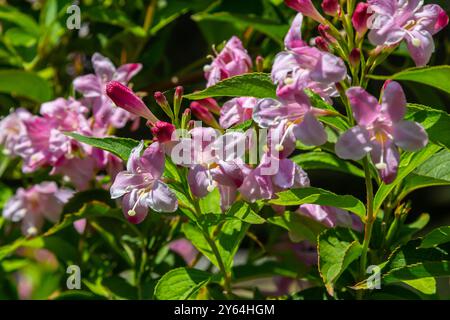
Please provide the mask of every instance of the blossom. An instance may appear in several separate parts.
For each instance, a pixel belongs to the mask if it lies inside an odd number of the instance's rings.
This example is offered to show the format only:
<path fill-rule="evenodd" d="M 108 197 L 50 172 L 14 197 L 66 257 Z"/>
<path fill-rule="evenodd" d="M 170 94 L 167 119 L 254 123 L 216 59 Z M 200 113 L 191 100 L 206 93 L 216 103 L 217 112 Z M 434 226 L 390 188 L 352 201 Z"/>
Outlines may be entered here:
<path fill-rule="evenodd" d="M 363 226 L 361 220 L 356 216 L 346 211 L 339 208 L 328 206 L 322 206 L 314 204 L 303 204 L 298 208 L 296 212 L 302 215 L 313 219 L 321 223 L 327 227 L 331 228 L 339 226 L 344 227 L 352 228 L 358 231 L 361 231 Z"/>
<path fill-rule="evenodd" d="M 75 90 L 83 94 L 84 98 L 88 104 L 92 105 L 96 125 L 100 127 L 106 127 L 109 125 L 118 128 L 124 127 L 128 120 L 136 118 L 128 112 L 123 109 L 114 108 L 110 100 L 106 94 L 106 84 L 111 81 L 117 81 L 123 84 L 128 83 L 141 69 L 143 65 L 135 63 L 126 64 L 116 69 L 112 62 L 107 58 L 96 52 L 92 57 L 92 63 L 95 73 L 82 76 L 76 78 L 73 83 Z"/>
<path fill-rule="evenodd" d="M 359 160 L 369 153 L 384 182 L 389 183 L 395 179 L 399 160 L 399 155 L 396 145 L 407 151 L 415 151 L 425 146 L 428 141 L 428 137 L 423 127 L 416 122 L 403 120 L 406 109 L 406 99 L 403 91 L 399 83 L 392 81 L 385 86 L 380 105 L 377 99 L 359 87 L 352 87 L 346 91 L 352 108 L 354 117 L 358 125 L 350 129 L 339 138 L 335 147 L 337 155 L 344 159 Z"/>
<path fill-rule="evenodd" d="M 323 0 L 321 4 L 321 6 L 324 12 L 329 15 L 333 16 L 337 15 L 340 11 L 340 7 L 339 2 L 338 0 Z"/>
<path fill-rule="evenodd" d="M 302 14 L 311 18 L 320 23 L 324 23 L 326 21 L 324 17 L 318 12 L 311 0 L 284 0 L 285 4 L 289 7 L 297 11 Z"/>
<path fill-rule="evenodd" d="M 275 157 L 269 153 L 265 153 L 262 158 L 260 164 L 249 173 L 245 177 L 241 185 L 238 190 L 246 201 L 253 202 L 263 199 L 271 199 L 275 197 L 275 193 L 292 188 L 308 187 L 310 184 L 309 178 L 302 168 L 289 159 L 285 158 L 281 159 Z"/>
<path fill-rule="evenodd" d="M 6 117 L 0 121 L 0 142 L 3 146 L 3 152 L 10 155 L 16 155 L 15 150 L 14 152 L 15 147 L 19 141 L 26 133 L 26 127 L 23 121 L 32 117 L 32 116 L 26 109 L 19 108 Z"/>
<path fill-rule="evenodd" d="M 177 210 L 178 204 L 176 196 L 170 189 L 161 179 L 163 173 L 165 160 L 164 153 L 160 147 L 158 141 L 152 144 L 140 155 L 145 146 L 142 140 L 139 145 L 133 149 L 128 160 L 126 170 L 119 173 L 116 177 L 110 191 L 112 199 L 122 198 L 123 213 L 129 221 L 136 224 L 142 222 L 147 215 L 149 208 L 158 212 L 173 212 Z"/>
<path fill-rule="evenodd" d="M 198 253 L 198 251 L 187 239 L 181 238 L 170 242 L 168 246 L 169 246 L 170 250 L 181 256 L 186 263 L 186 264 L 190 264 L 194 260 Z"/>
<path fill-rule="evenodd" d="M 368 20 L 370 16 L 371 16 L 373 12 L 369 9 L 369 4 L 364 2 L 359 2 L 356 6 L 356 7 L 352 16 L 352 24 L 355 29 L 356 30 L 359 37 L 360 37 L 367 31 L 368 27 Z"/>
<path fill-rule="evenodd" d="M 226 44 L 220 53 L 218 53 L 211 64 L 204 67 L 205 77 L 207 80 L 207 87 L 211 86 L 224 79 L 249 72 L 252 66 L 252 61 L 246 50 L 243 46 L 241 40 L 234 35 Z"/>
<path fill-rule="evenodd" d="M 307 145 L 320 145 L 326 142 L 327 136 L 323 126 L 315 117 L 319 115 L 326 115 L 328 111 L 320 109 L 313 108 L 310 103 L 309 99 L 302 91 L 298 93 L 282 97 L 277 100 L 269 98 L 261 99 L 256 106 L 253 115 L 253 119 L 262 127 L 275 127 L 281 124 L 293 133 L 296 138 Z M 279 144 L 283 144 L 285 138 L 288 133 L 284 133 L 279 139 Z"/>
<path fill-rule="evenodd" d="M 385 45 L 389 46 L 398 44 L 405 39 L 409 51 L 417 66 L 421 66 L 425 65 L 429 62 L 431 55 L 434 51 L 434 43 L 432 36 L 438 32 L 448 24 L 448 17 L 445 12 L 439 5 L 431 4 L 423 6 L 423 1 L 419 0 L 400 1 L 396 0 L 367 0 L 371 10 L 375 13 L 368 37 L 371 42 L 376 45 Z"/>
<path fill-rule="evenodd" d="M 337 92 L 334 83 L 343 80 L 346 76 L 347 71 L 344 62 L 339 58 L 327 52 L 303 44 L 299 41 L 292 42 L 292 34 L 299 34 L 301 25 L 302 15 L 298 14 L 293 23 L 285 39 L 286 47 L 287 50 L 277 54 L 272 69 L 271 76 L 274 83 L 278 85 L 277 92 L 278 96 L 295 92 L 308 88 L 320 95 L 325 99 L 337 95 Z"/>
<path fill-rule="evenodd" d="M 226 129 L 238 124 L 242 123 L 248 120 L 252 119 L 253 110 L 258 102 L 258 99 L 250 97 L 241 97 L 239 98 L 234 98 L 226 102 L 222 107 L 220 111 L 220 115 L 219 122 L 221 127 Z"/>
<path fill-rule="evenodd" d="M 42 227 L 46 219 L 54 223 L 58 221 L 64 205 L 73 196 L 73 191 L 58 187 L 55 182 L 44 182 L 27 189 L 19 188 L 14 196 L 8 200 L 3 210 L 3 217 L 14 222 L 22 222 L 21 228 L 24 235 L 33 236 L 37 234 Z"/>

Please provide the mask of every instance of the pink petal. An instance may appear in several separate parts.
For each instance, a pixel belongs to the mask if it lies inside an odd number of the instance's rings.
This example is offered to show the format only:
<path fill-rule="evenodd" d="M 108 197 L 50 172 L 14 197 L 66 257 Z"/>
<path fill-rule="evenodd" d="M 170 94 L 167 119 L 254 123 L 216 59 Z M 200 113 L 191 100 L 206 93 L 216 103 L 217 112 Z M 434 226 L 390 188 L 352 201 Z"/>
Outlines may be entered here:
<path fill-rule="evenodd" d="M 306 145 L 311 145 L 316 146 L 324 144 L 327 140 L 327 135 L 324 129 L 323 124 L 316 119 L 312 112 L 308 112 L 304 117 L 303 121 L 298 125 L 294 126 L 294 134 L 300 141 Z"/>
<path fill-rule="evenodd" d="M 402 88 L 398 82 L 392 81 L 385 86 L 383 93 L 381 106 L 382 110 L 387 112 L 393 122 L 397 122 L 403 119 L 406 111 L 406 98 Z"/>
<path fill-rule="evenodd" d="M 423 127 L 419 124 L 415 122 L 411 121 L 402 121 L 394 125 L 394 132 L 393 130 L 394 141 L 396 145 L 407 151 L 415 151 L 422 148 L 426 146 L 428 142 L 428 136 L 426 132 Z"/>
<path fill-rule="evenodd" d="M 147 197 L 145 197 L 145 201 L 150 208 L 157 212 L 173 212 L 177 210 L 178 206 L 178 202 L 176 196 L 170 188 L 165 184 L 157 180 L 154 185 L 152 190 L 149 192 Z"/>
<path fill-rule="evenodd" d="M 373 162 L 377 168 L 379 172 L 384 183 L 388 184 L 394 181 L 397 175 L 398 166 L 400 157 L 397 149 L 394 144 L 389 144 L 382 147 L 378 144 L 374 143 L 372 151 L 370 153 Z"/>
<path fill-rule="evenodd" d="M 423 66 L 428 63 L 435 48 L 434 43 L 432 36 L 428 31 L 424 30 L 414 30 L 409 33 L 406 38 L 407 46 L 412 58 L 417 66 Z"/>
<path fill-rule="evenodd" d="M 142 198 L 139 194 L 138 189 L 135 189 L 131 192 L 126 194 L 123 198 L 122 203 L 122 207 L 123 213 L 126 219 L 130 222 L 134 224 L 139 224 L 145 219 L 148 214 L 148 208 Z"/>
<path fill-rule="evenodd" d="M 359 125 L 365 126 L 371 124 L 379 115 L 380 111 L 380 107 L 376 98 L 371 95 L 361 87 L 351 87 L 346 93 L 352 108 L 353 114 L 355 119 Z"/>
<path fill-rule="evenodd" d="M 339 138 L 335 146 L 336 153 L 340 158 L 345 159 L 359 160 L 363 158 L 371 149 L 369 134 L 365 128 L 359 126 L 355 126 L 344 133 Z"/>

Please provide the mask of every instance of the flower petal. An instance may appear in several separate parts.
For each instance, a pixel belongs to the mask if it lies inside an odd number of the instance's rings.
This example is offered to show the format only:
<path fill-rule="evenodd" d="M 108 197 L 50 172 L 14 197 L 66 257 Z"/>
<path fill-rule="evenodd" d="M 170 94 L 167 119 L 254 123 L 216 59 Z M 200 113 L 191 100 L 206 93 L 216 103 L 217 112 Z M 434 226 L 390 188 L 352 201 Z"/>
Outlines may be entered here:
<path fill-rule="evenodd" d="M 426 132 L 423 127 L 419 124 L 415 122 L 411 121 L 402 121 L 396 124 L 395 124 L 393 133 L 394 139 L 395 144 L 401 148 L 406 151 L 415 151 L 422 148 L 426 146 L 428 142 L 428 136 Z"/>
<path fill-rule="evenodd" d="M 425 30 L 413 30 L 406 36 L 407 46 L 412 58 L 417 66 L 423 66 L 428 63 L 435 48 L 433 39 L 431 33 Z"/>
<path fill-rule="evenodd" d="M 156 181 L 152 190 L 148 194 L 145 198 L 145 201 L 149 207 L 157 212 L 172 212 L 176 211 L 178 207 L 178 203 L 177 198 L 175 194 L 167 185 L 160 181 Z"/>
<path fill-rule="evenodd" d="M 116 72 L 116 69 L 111 60 L 98 53 L 95 53 L 92 57 L 92 61 L 93 67 L 97 76 L 101 79 L 108 81 L 112 80 L 115 72 Z"/>
<path fill-rule="evenodd" d="M 161 177 L 163 173 L 165 164 L 165 155 L 164 151 L 159 142 L 153 142 L 143 153 L 140 159 L 140 167 L 143 172 L 147 172 L 151 174 L 154 179 L 157 179 Z"/>
<path fill-rule="evenodd" d="M 379 172 L 384 183 L 388 184 L 394 181 L 397 175 L 398 166 L 399 162 L 399 154 L 397 149 L 393 143 L 382 146 L 374 143 L 372 151 L 370 153 L 373 162 L 377 168 Z"/>
<path fill-rule="evenodd" d="M 110 189 L 111 198 L 116 199 L 121 197 L 135 189 L 139 189 L 144 187 L 149 183 L 145 181 L 145 175 L 139 174 L 130 173 L 126 171 L 123 171 L 118 173 Z"/>
<path fill-rule="evenodd" d="M 280 160 L 279 161 L 279 169 L 277 173 L 273 176 L 273 181 L 275 185 L 280 187 L 281 188 L 286 189 L 290 188 L 294 185 L 296 169 L 296 165 L 295 164 L 292 160 L 288 159 L 282 159 Z"/>
<path fill-rule="evenodd" d="M 327 140 L 327 135 L 325 131 L 322 123 L 316 119 L 312 112 L 308 112 L 304 117 L 303 121 L 298 125 L 294 126 L 294 134 L 300 141 L 306 145 L 311 145 L 316 146 L 324 144 Z"/>
<path fill-rule="evenodd" d="M 359 160 L 365 156 L 371 149 L 369 134 L 365 128 L 359 126 L 355 126 L 347 131 L 341 135 L 336 143 L 335 148 L 336 153 L 340 158 L 345 159 Z"/>
<path fill-rule="evenodd" d="M 353 113 L 354 117 L 359 125 L 365 126 L 371 124 L 379 115 L 380 110 L 380 106 L 376 98 L 360 87 L 353 87 L 348 89 L 346 93 L 350 103 Z"/>
<path fill-rule="evenodd" d="M 148 214 L 148 208 L 146 204 L 143 200 L 143 197 L 140 197 L 139 190 L 135 189 L 131 192 L 126 194 L 123 198 L 122 203 L 122 207 L 123 213 L 126 219 L 130 222 L 134 224 L 138 224 L 142 222 Z"/>
<path fill-rule="evenodd" d="M 188 182 L 193 195 L 200 198 L 205 197 L 209 193 L 208 188 L 212 183 L 212 179 L 208 175 L 207 170 L 204 166 L 200 165 L 196 165 L 188 172 Z"/>
<path fill-rule="evenodd" d="M 384 89 L 382 99 L 381 109 L 389 114 L 390 118 L 393 122 L 397 122 L 403 119 L 406 111 L 406 98 L 403 90 L 399 83 L 394 81 L 390 81 Z"/>

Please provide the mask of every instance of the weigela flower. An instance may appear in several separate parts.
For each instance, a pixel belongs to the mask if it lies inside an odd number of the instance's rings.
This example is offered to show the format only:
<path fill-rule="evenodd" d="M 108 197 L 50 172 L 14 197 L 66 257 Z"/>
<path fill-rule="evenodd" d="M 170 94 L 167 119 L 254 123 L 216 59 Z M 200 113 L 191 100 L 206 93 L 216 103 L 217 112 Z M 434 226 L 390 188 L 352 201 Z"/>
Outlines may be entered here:
<path fill-rule="evenodd" d="M 26 135 L 26 127 L 23 121 L 32 117 L 32 115 L 26 109 L 19 108 L 6 117 L 0 121 L 0 144 L 3 145 L 3 151 L 5 154 L 14 156 L 16 154 L 14 150 L 17 144 L 22 137 Z"/>
<path fill-rule="evenodd" d="M 149 208 L 157 212 L 173 212 L 177 210 L 178 206 L 177 198 L 173 192 L 161 179 L 164 170 L 165 160 L 165 156 L 163 151 L 158 142 L 153 143 L 142 153 L 144 146 L 143 140 L 139 145 L 133 149 L 128 160 L 126 170 L 119 173 L 116 177 L 110 191 L 112 199 L 122 198 L 122 206 L 125 217 L 131 222 L 136 224 L 142 222 L 148 214 Z"/>
<path fill-rule="evenodd" d="M 241 97 L 239 98 L 234 98 L 226 102 L 222 107 L 220 111 L 220 115 L 219 122 L 221 127 L 226 129 L 238 124 L 242 123 L 248 120 L 252 119 L 253 110 L 258 102 L 258 99 L 250 97 Z"/>
<path fill-rule="evenodd" d="M 352 24 L 355 29 L 356 30 L 359 37 L 361 37 L 367 31 L 368 27 L 368 20 L 370 16 L 371 16 L 373 12 L 369 9 L 369 4 L 364 2 L 359 2 L 356 6 L 356 7 L 352 16 Z"/>
<path fill-rule="evenodd" d="M 370 26 L 369 39 L 374 45 L 395 45 L 405 39 L 408 49 L 413 59 L 417 66 L 422 66 L 428 63 L 434 50 L 434 43 L 432 36 L 438 32 L 448 24 L 448 17 L 445 12 L 439 5 L 431 4 L 423 6 L 423 0 L 368 0 L 369 7 L 375 14 L 372 22 Z"/>
<path fill-rule="evenodd" d="M 277 100 L 269 98 L 261 99 L 256 106 L 253 114 L 253 118 L 262 128 L 280 126 L 279 131 L 284 131 L 283 135 L 279 137 L 279 144 L 283 145 L 286 137 L 293 133 L 294 137 L 307 145 L 320 145 L 326 143 L 327 136 L 322 123 L 317 120 L 315 116 L 322 115 L 326 115 L 328 111 L 320 109 L 313 108 L 310 103 L 309 99 L 303 92 L 299 92 L 291 95 L 285 95 Z"/>
<path fill-rule="evenodd" d="M 211 64 L 204 67 L 205 77 L 207 80 L 207 87 L 211 86 L 224 79 L 234 76 L 250 72 L 252 67 L 252 61 L 246 50 L 243 46 L 239 38 L 234 35 L 226 44 L 220 53 L 218 53 Z"/>
<path fill-rule="evenodd" d="M 334 83 L 342 80 L 346 77 L 347 71 L 344 62 L 339 58 L 327 52 L 322 51 L 314 47 L 304 45 L 298 40 L 292 42 L 293 34 L 300 34 L 300 29 L 302 17 L 299 13 L 287 35 L 285 40 L 287 51 L 283 51 L 277 54 L 272 69 L 271 76 L 274 83 L 278 85 L 277 92 L 278 96 L 295 92 L 308 88 L 320 95 L 325 99 L 329 99 L 330 96 L 336 96 L 337 92 Z"/>
<path fill-rule="evenodd" d="M 415 151 L 425 146 L 428 141 L 427 133 L 421 125 L 415 122 L 403 120 L 406 110 L 406 99 L 403 91 L 399 83 L 392 81 L 385 85 L 380 105 L 377 99 L 360 87 L 352 87 L 346 91 L 352 108 L 354 117 L 358 125 L 350 129 L 339 138 L 335 147 L 337 155 L 344 159 L 360 160 L 369 152 L 372 160 L 379 171 L 384 182 L 391 183 L 396 177 L 399 159 L 397 146 L 407 151 Z"/>
<path fill-rule="evenodd" d="M 19 188 L 14 196 L 8 200 L 3 210 L 3 217 L 14 222 L 22 222 L 21 228 L 24 235 L 33 236 L 37 234 L 44 224 L 45 219 L 55 223 L 59 220 L 64 205 L 73 195 L 73 191 L 68 189 L 58 188 L 55 182 L 44 182 L 39 184 L 35 185 L 28 189 Z"/>
<path fill-rule="evenodd" d="M 106 127 L 110 125 L 117 128 L 123 128 L 128 120 L 134 120 L 138 118 L 123 109 L 114 108 L 110 100 L 106 94 L 106 84 L 111 81 L 117 81 L 123 84 L 127 84 L 141 69 L 143 65 L 135 63 L 126 64 L 116 69 L 112 62 L 107 58 L 96 52 L 92 57 L 92 63 L 95 73 L 82 76 L 76 78 L 73 83 L 75 90 L 83 94 L 86 104 L 92 105 L 96 125 L 100 127 Z"/>
<path fill-rule="evenodd" d="M 340 10 L 339 0 L 323 0 L 321 4 L 321 6 L 324 12 L 329 15 L 334 16 L 338 14 Z"/>
<path fill-rule="evenodd" d="M 297 212 L 300 214 L 313 219 L 321 223 L 327 227 L 331 228 L 339 226 L 344 227 L 352 228 L 358 231 L 362 230 L 363 225 L 359 217 L 339 208 L 328 206 L 322 206 L 314 204 L 303 204 L 298 208 Z"/>
<path fill-rule="evenodd" d="M 324 23 L 326 21 L 324 17 L 318 12 L 311 0 L 286 0 L 284 1 L 286 5 L 302 14 L 311 18 L 320 23 Z"/>

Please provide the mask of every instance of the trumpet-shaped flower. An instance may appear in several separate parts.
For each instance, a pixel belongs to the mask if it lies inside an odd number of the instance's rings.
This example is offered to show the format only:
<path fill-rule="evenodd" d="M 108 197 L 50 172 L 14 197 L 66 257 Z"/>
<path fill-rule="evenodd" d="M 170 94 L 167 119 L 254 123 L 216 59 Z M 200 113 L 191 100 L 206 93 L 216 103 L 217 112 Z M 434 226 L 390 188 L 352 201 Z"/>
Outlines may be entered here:
<path fill-rule="evenodd" d="M 327 227 L 331 228 L 339 226 L 344 227 L 352 228 L 358 231 L 362 230 L 363 225 L 360 219 L 356 216 L 346 211 L 339 208 L 328 206 L 322 206 L 314 204 L 302 204 L 297 211 L 300 214 L 313 219 L 321 223 Z"/>
<path fill-rule="evenodd" d="M 407 151 L 415 151 L 425 146 L 428 141 L 427 133 L 421 125 L 415 122 L 403 120 L 406 109 L 406 99 L 403 91 L 399 83 L 392 81 L 385 86 L 380 105 L 376 98 L 369 94 L 363 89 L 359 87 L 352 87 L 346 91 L 353 111 L 354 117 L 358 125 L 350 129 L 341 136 L 335 146 L 337 155 L 344 159 L 359 160 L 369 153 L 384 182 L 389 183 L 395 179 L 399 160 L 399 155 L 396 145 Z"/>
<path fill-rule="evenodd" d="M 439 5 L 431 4 L 423 6 L 423 0 L 367 0 L 371 10 L 375 13 L 371 22 L 369 36 L 369 40 L 376 45 L 395 45 L 404 40 L 413 59 L 417 66 L 422 66 L 427 64 L 434 50 L 434 43 L 432 36 L 438 32 L 448 24 L 448 17 L 445 12 Z"/>
<path fill-rule="evenodd" d="M 177 198 L 173 192 L 161 179 L 164 169 L 165 160 L 164 153 L 158 142 L 153 143 L 142 153 L 144 146 L 143 140 L 139 145 L 131 151 L 126 170 L 119 173 L 110 189 L 112 199 L 122 198 L 122 206 L 125 217 L 131 222 L 136 224 L 142 222 L 147 215 L 149 208 L 158 212 L 173 212 L 177 210 L 178 206 Z"/>
<path fill-rule="evenodd" d="M 234 35 L 226 44 L 220 53 L 217 53 L 212 63 L 204 67 L 205 77 L 207 80 L 207 87 L 211 86 L 224 79 L 249 72 L 252 67 L 252 61 L 246 50 L 243 46 L 239 38 Z"/>
<path fill-rule="evenodd" d="M 43 182 L 43 183 L 35 185 L 28 189 L 19 188 L 16 193 L 6 204 L 3 210 L 3 218 L 16 222 L 22 221 L 21 229 L 23 234 L 29 236 L 33 236 L 37 234 L 44 224 L 45 219 L 55 223 L 59 220 L 64 204 L 73 196 L 73 191 L 68 189 L 58 188 L 55 182 Z"/>
<path fill-rule="evenodd" d="M 238 124 L 242 123 L 252 118 L 253 111 L 258 101 L 258 99 L 250 97 L 242 97 L 238 98 L 234 98 L 226 102 L 222 107 L 220 111 L 220 115 L 219 122 L 221 127 L 226 129 Z"/>
<path fill-rule="evenodd" d="M 123 84 L 128 83 L 141 69 L 143 65 L 135 63 L 126 64 L 116 69 L 112 62 L 107 58 L 96 52 L 92 57 L 92 63 L 95 73 L 82 76 L 76 78 L 73 83 L 75 90 L 83 94 L 87 104 L 92 105 L 96 126 L 103 127 L 110 125 L 119 128 L 124 127 L 127 121 L 136 119 L 138 118 L 123 109 L 114 108 L 110 100 L 106 94 L 106 86 L 109 81 L 117 81 Z"/>
<path fill-rule="evenodd" d="M 0 144 L 3 145 L 3 152 L 9 155 L 16 155 L 15 148 L 17 144 L 22 137 L 26 135 L 26 127 L 23 121 L 32 117 L 32 116 L 27 110 L 19 108 L 9 115 L 0 121 Z"/>

